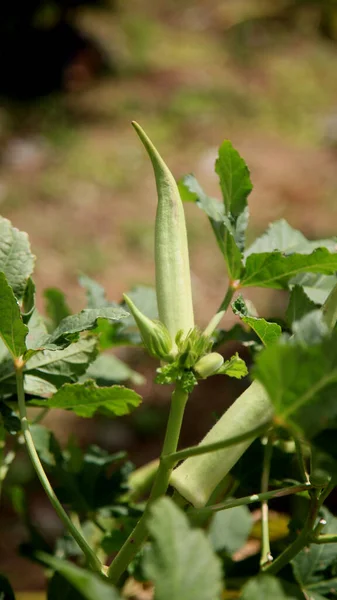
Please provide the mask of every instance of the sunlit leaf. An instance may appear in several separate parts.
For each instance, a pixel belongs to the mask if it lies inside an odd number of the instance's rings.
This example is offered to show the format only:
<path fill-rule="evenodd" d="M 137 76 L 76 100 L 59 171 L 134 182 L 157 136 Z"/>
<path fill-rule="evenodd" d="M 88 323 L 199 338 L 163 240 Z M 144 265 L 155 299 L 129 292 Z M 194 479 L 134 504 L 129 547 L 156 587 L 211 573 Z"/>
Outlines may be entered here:
<path fill-rule="evenodd" d="M 22 232 L 11 225 L 10 221 L 0 216 L 0 272 L 4 273 L 9 284 L 12 289 L 14 294 L 17 299 L 21 299 L 24 294 L 28 278 L 31 276 L 34 268 L 35 257 L 31 252 L 27 233 Z"/>
<path fill-rule="evenodd" d="M 330 275 L 334 273 L 337 269 L 337 253 L 330 253 L 326 248 L 320 248 L 315 250 L 310 254 L 300 254 L 294 253 L 287 255 L 277 251 L 258 254 L 251 254 L 247 257 L 245 272 L 241 280 L 241 287 L 248 287 L 255 286 L 260 287 L 269 287 L 279 289 L 286 289 L 291 278 L 300 273 L 320 273 Z"/>
<path fill-rule="evenodd" d="M 52 397 L 47 400 L 35 400 L 31 403 L 37 406 L 70 410 L 79 416 L 86 417 L 92 417 L 96 411 L 101 411 L 110 416 L 121 416 L 129 413 L 134 408 L 140 404 L 141 400 L 140 396 L 130 389 L 121 386 L 103 387 L 97 387 L 93 381 L 89 380 L 82 384 L 64 384 Z"/>
<path fill-rule="evenodd" d="M 265 319 L 248 315 L 248 309 L 241 295 L 232 303 L 232 307 L 234 314 L 238 315 L 242 321 L 252 328 L 265 346 L 272 344 L 280 337 L 282 330 L 278 324 L 266 321 Z"/>
<path fill-rule="evenodd" d="M 28 332 L 28 327 L 23 323 L 19 306 L 12 290 L 5 277 L 4 273 L 0 272 L 0 335 L 12 356 L 15 358 L 22 356 L 26 350 L 25 340 Z"/>

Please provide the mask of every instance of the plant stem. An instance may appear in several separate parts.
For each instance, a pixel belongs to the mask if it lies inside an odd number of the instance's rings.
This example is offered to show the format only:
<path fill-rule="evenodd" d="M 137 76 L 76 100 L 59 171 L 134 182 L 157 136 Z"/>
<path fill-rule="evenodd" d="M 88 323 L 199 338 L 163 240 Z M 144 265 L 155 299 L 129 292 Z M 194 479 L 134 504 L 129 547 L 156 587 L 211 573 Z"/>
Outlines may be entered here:
<path fill-rule="evenodd" d="M 161 459 L 147 505 L 143 514 L 136 526 L 120 550 L 108 569 L 108 576 L 113 583 L 117 583 L 119 579 L 130 563 L 147 537 L 147 521 L 152 503 L 161 496 L 166 493 L 173 467 L 165 461 Z M 173 393 L 169 417 L 162 452 L 162 456 L 174 453 L 177 449 L 184 412 L 188 396 L 178 385 Z"/>
<path fill-rule="evenodd" d="M 311 542 L 312 530 L 315 524 L 317 513 L 319 509 L 318 498 L 318 490 L 315 491 L 311 498 L 310 507 L 306 522 L 301 532 L 291 545 L 286 548 L 275 560 L 274 562 L 267 565 L 263 568 L 263 572 L 272 575 L 276 574 L 284 567 L 307 545 Z"/>
<path fill-rule="evenodd" d="M 215 443 L 202 445 L 192 446 L 171 454 L 162 456 L 162 461 L 172 466 L 176 464 L 181 460 L 183 460 L 189 457 L 201 455 L 209 453 L 239 444 L 244 441 L 257 437 L 266 431 L 270 424 L 267 423 L 259 426 L 247 432 Z"/>
<path fill-rule="evenodd" d="M 319 507 L 321 507 L 325 501 L 326 499 L 335 488 L 336 486 L 336 482 L 334 481 L 335 482 L 330 482 L 327 486 L 322 492 L 320 496 L 318 501 L 319 503 Z"/>
<path fill-rule="evenodd" d="M 337 543 L 337 534 L 322 534 L 315 538 L 310 539 L 311 543 L 320 544 L 333 543 Z"/>
<path fill-rule="evenodd" d="M 210 512 L 208 511 L 215 512 L 232 508 L 243 505 L 247 505 L 252 503 L 266 501 L 273 498 L 277 498 L 309 490 L 313 487 L 311 484 L 299 484 L 266 492 L 240 498 L 213 505 L 207 506 L 199 509 L 193 508 L 189 509 L 189 514 L 200 514 Z"/>
<path fill-rule="evenodd" d="M 39 424 L 44 418 L 49 411 L 50 410 L 49 407 L 45 407 L 40 411 L 38 413 L 35 417 L 32 422 L 35 424 Z"/>
<path fill-rule="evenodd" d="M 268 500 L 264 499 L 261 503 L 261 516 L 262 538 L 262 543 L 260 564 L 263 568 L 264 564 L 269 564 L 273 559 L 270 551 L 269 528 Z M 261 482 L 261 493 L 267 493 L 268 491 L 273 444 L 272 438 L 270 435 L 266 444 L 264 455 L 263 468 Z"/>
<path fill-rule="evenodd" d="M 92 569 L 101 573 L 102 571 L 102 565 L 98 558 L 85 539 L 74 525 L 66 512 L 63 508 L 55 494 L 41 463 L 34 444 L 30 429 L 26 411 L 22 366 L 20 362 L 15 366 L 16 374 L 17 390 L 19 411 L 23 435 L 29 456 L 36 473 L 53 507 L 66 528 L 68 529 L 82 551 Z"/>
<path fill-rule="evenodd" d="M 303 446 L 301 440 L 300 441 L 296 435 L 294 439 L 298 461 L 302 477 L 305 482 L 309 484 L 310 480 L 309 474 L 307 470 L 304 453 L 303 450 Z"/>
<path fill-rule="evenodd" d="M 225 297 L 220 306 L 216 314 L 214 315 L 205 329 L 203 335 L 207 337 L 211 336 L 214 331 L 219 324 L 226 312 L 232 299 L 236 289 L 231 283 L 228 287 Z"/>

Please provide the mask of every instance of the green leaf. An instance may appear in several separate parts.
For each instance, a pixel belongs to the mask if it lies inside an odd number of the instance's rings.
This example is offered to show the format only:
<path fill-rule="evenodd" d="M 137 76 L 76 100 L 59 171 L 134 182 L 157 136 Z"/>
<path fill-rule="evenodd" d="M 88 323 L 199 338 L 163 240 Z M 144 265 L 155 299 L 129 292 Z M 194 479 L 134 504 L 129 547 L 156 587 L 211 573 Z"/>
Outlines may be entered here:
<path fill-rule="evenodd" d="M 1 600 L 15 600 L 15 596 L 12 588 L 8 580 L 4 575 L 0 574 L 0 596 Z"/>
<path fill-rule="evenodd" d="M 247 257 L 245 272 L 241 281 L 241 287 L 249 287 L 253 286 L 262 287 L 269 287 L 277 289 L 287 289 L 290 279 L 299 273 L 322 273 L 328 275 L 333 274 L 337 269 L 337 253 L 330 253 L 326 248 L 320 248 L 309 254 L 294 254 L 285 255 L 280 252 L 276 251 L 270 253 L 252 254 Z"/>
<path fill-rule="evenodd" d="M 11 288 L 6 279 L 4 273 L 0 272 L 0 335 L 2 339 L 7 347 L 13 358 L 17 358 L 23 355 L 26 350 L 25 340 L 28 332 L 28 327 L 23 323 L 19 306 Z"/>
<path fill-rule="evenodd" d="M 1 401 L 0 404 L 0 431 L 1 429 L 1 420 L 5 429 L 8 433 L 13 435 L 17 433 L 21 430 L 21 424 L 20 420 L 17 415 L 5 402 Z M 1 468 L 0 470 L 0 483 L 1 481 Z M 0 444 L 2 441 L 0 438 Z"/>
<path fill-rule="evenodd" d="M 218 222 L 223 222 L 225 213 L 223 204 L 221 202 L 214 198 L 209 197 L 204 191 L 199 183 L 193 174 L 188 174 L 181 179 L 178 183 L 178 185 L 181 197 L 184 202 L 195 202 L 207 215 L 212 220 Z"/>
<path fill-rule="evenodd" d="M 96 510 L 101 507 L 112 505 L 118 503 L 121 495 L 125 494 L 128 488 L 127 481 L 131 468 L 131 464 L 125 461 L 126 455 L 124 452 L 120 452 L 112 454 L 94 445 L 90 445 L 86 450 L 83 456 L 80 468 L 76 470 L 75 476 L 79 490 L 89 506 L 92 510 Z M 67 464 L 70 470 L 70 459 Z"/>
<path fill-rule="evenodd" d="M 222 586 L 222 572 L 220 560 L 213 554 L 210 543 L 202 531 L 191 528 L 185 515 L 169 498 L 162 498 L 153 505 L 148 523 L 149 532 L 153 541 L 150 551 L 145 555 L 144 568 L 146 576 L 155 583 L 155 600 L 215 600 L 220 597 Z"/>
<path fill-rule="evenodd" d="M 225 213 L 233 215 L 235 219 L 243 212 L 247 205 L 247 198 L 253 188 L 250 178 L 250 174 L 247 166 L 245 162 L 234 148 L 229 140 L 225 140 L 222 144 L 219 149 L 218 157 L 215 164 L 215 170 L 219 177 L 224 203 Z"/>
<path fill-rule="evenodd" d="M 51 351 L 47 350 L 40 351 L 27 361 L 25 372 L 51 382 L 58 387 L 67 382 L 75 381 L 86 372 L 88 365 L 94 361 L 97 355 L 97 339 L 94 337 L 82 337 L 79 341 L 74 343 L 62 350 Z"/>
<path fill-rule="evenodd" d="M 292 326 L 293 334 L 294 334 L 292 339 L 303 346 L 308 346 L 317 344 L 321 342 L 323 338 L 328 336 L 330 332 L 321 310 L 317 309 L 308 313 L 298 321 L 295 321 Z"/>
<path fill-rule="evenodd" d="M 298 230 L 292 228 L 286 220 L 282 219 L 269 225 L 267 231 L 254 241 L 245 253 L 246 257 L 252 254 L 258 253 L 271 252 L 275 250 L 289 254 L 295 252 L 295 253 L 310 254 L 315 248 L 324 247 L 333 252 L 336 247 L 336 239 L 310 241 Z"/>
<path fill-rule="evenodd" d="M 293 285 L 297 285 L 302 286 L 304 291 L 311 300 L 316 304 L 322 305 L 337 282 L 336 276 L 331 276 L 312 273 L 302 273 L 289 280 L 289 286 L 291 289 Z"/>
<path fill-rule="evenodd" d="M 70 410 L 79 416 L 86 417 L 92 417 L 96 411 L 100 410 L 109 416 L 122 416 L 130 413 L 132 409 L 138 406 L 141 401 L 141 397 L 132 390 L 119 386 L 107 387 L 97 387 L 93 381 L 89 380 L 82 384 L 65 384 L 55 393 L 53 397 L 45 401 L 34 400 L 30 404 L 37 406 Z"/>
<path fill-rule="evenodd" d="M 218 370 L 216 374 L 224 374 L 230 377 L 234 377 L 235 378 L 240 379 L 248 375 L 248 370 L 246 364 L 243 359 L 242 360 L 239 356 L 237 352 L 236 354 L 229 359 L 230 360 L 225 361 L 221 368 Z"/>
<path fill-rule="evenodd" d="M 337 544 L 312 544 L 300 552 L 292 561 L 293 572 L 296 579 L 304 591 L 312 584 L 317 582 L 318 577 L 324 580 L 323 572 L 336 561 L 337 553 Z M 324 519 L 327 523 L 322 533 L 337 535 L 337 519 L 324 507 L 321 511 L 320 517 Z M 324 591 L 330 591 L 322 589 L 317 591 L 324 593 Z"/>
<path fill-rule="evenodd" d="M 96 446 L 88 446 L 84 453 L 73 441 L 69 442 L 67 448 L 62 452 L 57 440 L 50 430 L 40 424 L 31 424 L 31 430 L 35 446 L 42 461 L 56 484 L 57 494 L 61 502 L 65 504 L 74 511 L 84 515 L 101 507 L 114 505 L 127 490 L 127 480 L 130 470 L 130 463 L 125 462 L 126 454 L 122 452 L 112 454 Z"/>
<path fill-rule="evenodd" d="M 50 579 L 48 583 L 48 587 L 47 600 L 60 600 L 61 597 L 64 600 L 83 600 L 83 595 L 78 592 L 71 583 L 63 577 L 59 573 L 55 572 L 51 579 Z M 26 600 L 39 600 L 39 598 L 34 597 Z M 40 599 L 45 600 L 45 595 Z M 25 600 L 23 597 L 22 600 Z"/>
<path fill-rule="evenodd" d="M 297 321 L 301 319 L 307 314 L 312 311 L 316 309 L 316 304 L 310 299 L 301 286 L 295 285 L 292 289 L 290 295 L 289 303 L 286 312 L 286 320 L 288 325 L 291 326 L 293 322 Z"/>
<path fill-rule="evenodd" d="M 98 385 L 105 386 L 129 381 L 135 385 L 141 385 L 145 383 L 145 378 L 139 373 L 131 369 L 128 365 L 112 354 L 100 354 L 97 358 L 89 367 L 85 374 L 85 378 L 94 379 Z"/>
<path fill-rule="evenodd" d="M 245 230 L 248 220 L 247 212 L 243 213 L 236 222 L 231 223 L 230 215 L 225 215 L 224 205 L 217 200 L 207 196 L 193 175 L 186 175 L 179 183 L 179 188 L 182 199 L 186 201 L 193 201 L 207 214 L 219 247 L 226 261 L 230 278 L 234 280 L 239 278 L 243 267 L 241 251 L 244 245 L 244 240 Z"/>
<path fill-rule="evenodd" d="M 58 459 L 58 455 L 61 455 L 61 451 L 57 441 L 53 433 L 48 429 L 42 425 L 33 423 L 30 427 L 31 434 L 33 438 L 34 445 L 38 453 L 40 458 L 48 467 L 55 466 Z"/>
<path fill-rule="evenodd" d="M 59 344 L 65 344 L 69 343 L 68 337 L 72 341 L 71 337 L 83 331 L 94 329 L 97 325 L 97 319 L 106 319 L 111 322 L 118 322 L 122 319 L 128 317 L 128 313 L 122 308 L 117 306 L 96 309 L 83 309 L 80 313 L 66 317 L 61 321 L 59 325 L 46 341 L 47 344 L 51 344 L 56 342 Z"/>
<path fill-rule="evenodd" d="M 120 597 L 117 591 L 107 580 L 100 577 L 94 573 L 78 567 L 72 563 L 49 555 L 44 553 L 38 553 L 37 556 L 40 560 L 62 575 L 65 579 L 71 583 L 77 591 L 81 593 L 86 600 L 119 600 Z"/>
<path fill-rule="evenodd" d="M 240 600 L 263 600 L 261 599 L 270 600 L 306 600 L 300 589 L 296 586 L 280 579 L 267 575 L 259 575 L 251 579 L 248 582 L 243 588 Z"/>
<path fill-rule="evenodd" d="M 305 591 L 309 594 L 309 598 L 315 600 L 321 600 L 321 599 L 325 600 L 327 597 L 321 594 L 332 594 L 336 597 L 337 585 L 337 576 L 330 579 L 326 579 L 324 573 L 324 578 L 319 581 L 306 586 Z"/>
<path fill-rule="evenodd" d="M 236 551 L 242 548 L 247 540 L 251 531 L 253 524 L 253 520 L 249 509 L 245 506 L 240 506 L 231 509 L 217 512 L 212 519 L 209 531 L 209 536 L 213 549 L 217 552 L 226 551 L 229 555 L 233 555 Z"/>
<path fill-rule="evenodd" d="M 34 267 L 35 258 L 31 252 L 27 234 L 18 230 L 11 225 L 10 221 L 0 216 L 0 272 L 4 273 L 9 284 L 12 289 L 14 294 L 17 299 L 21 299 L 25 291 L 27 280 L 32 274 Z"/>
<path fill-rule="evenodd" d="M 33 396 L 37 396 L 43 398 L 49 398 L 57 392 L 57 387 L 50 382 L 34 375 L 26 374 L 24 380 L 24 390 L 26 394 Z"/>
<path fill-rule="evenodd" d="M 36 290 L 34 282 L 30 276 L 27 281 L 22 302 L 22 315 L 23 321 L 26 325 L 28 323 L 34 311 L 35 305 L 35 294 Z"/>
<path fill-rule="evenodd" d="M 233 312 L 245 323 L 250 326 L 260 339 L 265 346 L 268 346 L 276 342 L 282 333 L 282 329 L 278 324 L 269 322 L 264 319 L 248 315 L 248 309 L 242 296 L 239 296 L 232 304 Z"/>
<path fill-rule="evenodd" d="M 28 326 L 29 331 L 26 340 L 26 345 L 29 350 L 38 350 L 42 347 L 44 342 L 48 335 L 47 327 L 43 318 L 36 308 L 35 308 L 33 312 L 29 321 Z"/>
<path fill-rule="evenodd" d="M 310 253 L 312 250 L 310 243 L 304 235 L 298 230 L 291 227 L 284 218 L 269 225 L 268 229 L 252 243 L 245 253 L 246 257 L 252 254 L 271 252 L 277 250 L 286 253 L 297 252 L 302 253 L 306 251 Z"/>
<path fill-rule="evenodd" d="M 79 280 L 80 285 L 86 290 L 87 300 L 87 308 L 97 308 L 108 307 L 109 303 L 106 297 L 105 291 L 103 287 L 92 279 L 85 275 L 80 275 Z"/>
<path fill-rule="evenodd" d="M 333 334 L 331 338 L 325 339 L 316 345 L 308 346 L 290 341 L 272 345 L 258 355 L 254 369 L 254 375 L 264 386 L 274 406 L 275 413 L 281 421 L 297 427 L 304 434 L 309 437 L 330 426 L 337 416 L 337 406 L 336 402 L 337 390 L 337 335 Z"/>
<path fill-rule="evenodd" d="M 64 293 L 60 290 L 56 288 L 49 288 L 44 291 L 44 296 L 46 301 L 45 306 L 46 313 L 51 321 L 51 325 L 56 328 L 64 318 L 68 317 L 71 313 L 66 301 Z"/>

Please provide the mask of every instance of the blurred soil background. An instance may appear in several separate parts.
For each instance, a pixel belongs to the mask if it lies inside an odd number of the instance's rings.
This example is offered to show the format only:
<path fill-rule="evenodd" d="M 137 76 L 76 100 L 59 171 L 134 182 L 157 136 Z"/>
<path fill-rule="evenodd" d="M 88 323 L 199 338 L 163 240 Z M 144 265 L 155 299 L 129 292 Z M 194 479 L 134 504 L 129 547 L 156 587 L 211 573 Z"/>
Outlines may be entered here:
<path fill-rule="evenodd" d="M 337 234 L 337 8 L 335 0 L 189 0 L 67 1 L 17 0 L 2 7 L 0 59 L 0 213 L 28 233 L 37 259 L 35 276 L 39 308 L 43 311 L 43 288 L 60 287 L 74 312 L 84 307 L 85 295 L 77 280 L 80 272 L 94 278 L 105 287 L 109 299 L 119 301 L 122 293 L 137 284 L 154 285 L 153 227 L 157 198 L 151 166 L 129 122 L 134 119 L 144 127 L 177 178 L 192 171 L 210 196 L 221 195 L 213 168 L 218 146 L 228 137 L 250 166 L 254 189 L 250 199 L 250 239 L 263 231 L 270 221 L 284 217 L 311 238 Z M 126 448 L 137 465 L 156 457 L 167 414 L 167 392 L 152 383 L 154 365 L 139 351 L 122 351 L 118 354 L 147 377 L 146 384 L 137 390 L 144 396 L 144 407 L 127 420 L 88 422 L 55 412 L 45 420 L 65 441 L 74 430 L 84 444 L 97 443 L 112 451 Z M 225 267 L 205 217 L 195 206 L 186 206 L 196 317 L 201 326 L 207 323 L 223 298 L 226 287 Z M 243 383 L 217 381 L 199 386 L 189 407 L 182 442 L 196 443 L 227 405 L 243 388 Z M 24 529 L 4 502 L 1 514 L 0 570 L 8 575 L 18 590 L 39 589 L 43 583 L 40 569 L 15 556 L 15 550 L 24 537 Z M 52 537 L 60 526 L 39 488 L 24 457 L 20 458 L 12 476 L 32 489 L 31 511 L 38 524 Z M 260 314 L 277 316 L 285 303 L 284 295 L 251 290 L 248 294 Z M 225 321 L 226 328 L 235 321 L 230 313 Z M 231 355 L 233 347 L 224 350 Z"/>

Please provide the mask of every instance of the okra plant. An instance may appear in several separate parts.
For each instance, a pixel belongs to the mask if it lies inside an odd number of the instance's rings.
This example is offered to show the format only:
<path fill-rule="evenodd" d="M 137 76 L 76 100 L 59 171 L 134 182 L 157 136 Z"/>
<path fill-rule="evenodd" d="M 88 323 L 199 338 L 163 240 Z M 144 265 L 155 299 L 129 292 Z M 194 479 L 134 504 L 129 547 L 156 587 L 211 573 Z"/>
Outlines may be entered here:
<path fill-rule="evenodd" d="M 337 239 L 310 240 L 283 220 L 271 224 L 263 235 L 247 246 L 248 198 L 252 188 L 248 167 L 228 140 L 221 144 L 215 166 L 223 201 L 208 197 L 192 174 L 177 182 L 140 125 L 132 124 L 152 162 L 158 194 L 155 234 L 155 292 L 145 288 L 132 289 L 119 304 L 108 300 L 102 287 L 83 275 L 79 281 L 87 290 L 87 306 L 79 314 L 71 314 L 64 295 L 57 289 L 45 290 L 46 318 L 35 307 L 34 262 L 27 235 L 0 218 L 0 483 L 6 502 L 11 501 L 31 536 L 29 556 L 47 569 L 48 599 L 78 598 L 111 600 L 138 597 L 129 587 L 146 581 L 155 600 L 196 600 L 294 598 L 319 600 L 337 597 L 337 519 L 333 514 L 333 493 L 337 483 Z M 88 419 L 97 413 L 116 418 L 136 410 L 142 399 L 131 387 L 142 378 L 108 350 L 124 344 L 140 346 L 157 361 L 156 382 L 173 387 L 166 432 L 159 459 L 134 471 L 123 452 L 112 455 L 95 445 L 81 451 L 72 438 L 64 449 L 42 422 L 48 412 L 61 408 Z M 183 202 L 192 202 L 207 216 L 226 266 L 223 301 L 204 329 L 195 323 Z M 179 449 L 180 432 L 187 402 L 193 402 L 193 391 L 200 381 L 216 376 L 243 379 L 246 388 L 197 446 Z M 31 519 L 23 488 L 13 484 L 12 471 L 23 446 L 47 496 L 64 527 L 64 533 L 51 549 Z M 283 315 L 268 320 L 259 316 L 244 296 L 248 286 L 283 290 L 288 303 Z M 229 340 L 238 340 L 250 357 L 250 370 L 238 353 L 225 361 L 219 349 Z M 220 328 L 225 311 L 233 311 L 239 322 L 228 331 Z M 10 584 L 4 575 L 0 579 L 0 595 L 4 600 L 15 598 Z M 159 312 L 153 312 L 153 293 Z M 277 509 L 269 513 L 269 503 Z"/>

